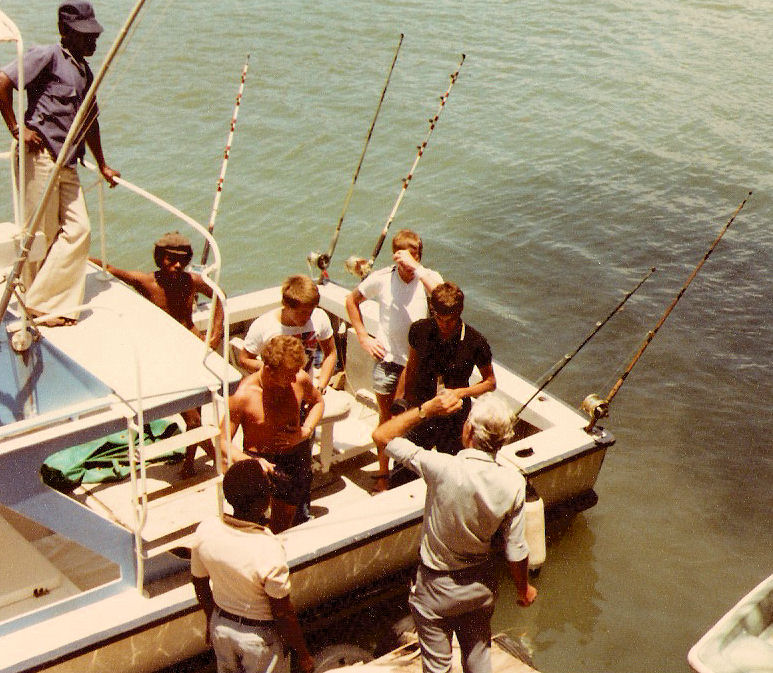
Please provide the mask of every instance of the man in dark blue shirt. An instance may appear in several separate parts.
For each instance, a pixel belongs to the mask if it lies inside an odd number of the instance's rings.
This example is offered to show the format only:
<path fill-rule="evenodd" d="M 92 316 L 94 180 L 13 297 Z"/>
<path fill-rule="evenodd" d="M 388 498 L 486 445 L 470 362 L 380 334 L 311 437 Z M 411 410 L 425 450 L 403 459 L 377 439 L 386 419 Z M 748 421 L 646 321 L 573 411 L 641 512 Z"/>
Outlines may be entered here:
<path fill-rule="evenodd" d="M 28 153 L 25 168 L 25 208 L 28 219 L 36 211 L 65 140 L 93 80 L 93 75 L 85 59 L 95 53 L 97 38 L 104 28 L 97 22 L 91 4 L 82 0 L 60 4 L 57 17 L 62 44 L 34 47 L 25 52 L 23 62 L 27 105 L 22 138 L 13 105 L 13 90 L 19 87 L 19 69 L 16 61 L 0 69 L 0 112 L 14 138 L 25 146 Z M 63 165 L 54 189 L 41 215 L 37 229 L 45 234 L 48 251 L 42 264 L 26 263 L 22 273 L 22 282 L 26 290 L 25 301 L 32 315 L 60 314 L 67 308 L 81 304 L 84 296 L 86 263 L 90 242 L 90 226 L 84 198 L 76 169 L 77 162 L 83 158 L 87 144 L 102 174 L 112 187 L 120 174 L 106 164 L 102 149 L 97 106 L 95 100 Z M 72 324 L 78 316 L 75 311 L 63 317 L 53 317 L 48 325 Z"/>
<path fill-rule="evenodd" d="M 461 320 L 465 295 L 455 283 L 445 282 L 435 287 L 430 297 L 431 318 L 415 321 L 410 328 L 408 337 L 410 348 L 405 373 L 405 388 L 406 400 L 410 406 L 417 406 L 433 398 L 441 391 L 448 390 L 462 402 L 461 408 L 454 414 L 433 419 L 427 419 L 412 431 L 410 439 L 424 448 L 436 447 L 439 451 L 454 454 L 461 450 L 461 431 L 470 409 L 472 398 L 494 390 L 496 383 L 489 344 L 482 334 Z M 475 367 L 480 371 L 481 380 L 471 384 L 470 379 Z"/>

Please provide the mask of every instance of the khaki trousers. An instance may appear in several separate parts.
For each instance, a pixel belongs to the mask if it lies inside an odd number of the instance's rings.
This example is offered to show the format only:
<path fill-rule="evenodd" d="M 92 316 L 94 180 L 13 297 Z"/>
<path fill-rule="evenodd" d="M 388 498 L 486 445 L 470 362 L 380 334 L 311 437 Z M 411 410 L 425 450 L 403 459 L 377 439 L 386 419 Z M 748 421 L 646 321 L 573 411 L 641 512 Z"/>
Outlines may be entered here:
<path fill-rule="evenodd" d="M 460 646 L 463 673 L 491 673 L 491 618 L 494 611 L 497 589 L 497 578 L 493 563 L 488 561 L 481 565 L 451 572 L 437 572 L 419 563 L 416 579 L 411 589 L 409 603 L 416 627 L 422 654 L 422 673 L 450 673 L 452 662 L 452 639 L 455 632 Z"/>
<path fill-rule="evenodd" d="M 60 172 L 37 227 L 46 236 L 47 254 L 43 261 L 26 263 L 21 275 L 26 292 L 25 301 L 29 308 L 45 313 L 61 312 L 65 309 L 82 303 L 85 290 L 85 273 L 90 244 L 90 224 L 84 196 L 76 168 L 64 167 Z M 27 219 L 33 216 L 53 170 L 55 163 L 46 151 L 35 154 L 28 154 L 25 166 L 26 189 L 25 206 Z M 65 315 L 77 319 L 77 311 Z"/>

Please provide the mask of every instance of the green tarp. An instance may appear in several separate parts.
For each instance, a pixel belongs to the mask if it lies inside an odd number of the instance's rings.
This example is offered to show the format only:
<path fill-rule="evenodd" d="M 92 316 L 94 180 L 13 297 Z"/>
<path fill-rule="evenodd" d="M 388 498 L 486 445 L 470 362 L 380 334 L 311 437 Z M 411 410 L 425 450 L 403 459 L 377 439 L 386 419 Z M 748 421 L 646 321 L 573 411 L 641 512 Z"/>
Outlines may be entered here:
<path fill-rule="evenodd" d="M 128 429 L 117 433 L 54 453 L 46 459 L 41 467 L 41 475 L 44 482 L 55 489 L 67 492 L 72 490 L 82 483 L 93 483 L 122 480 L 128 476 L 130 471 L 128 452 Z M 146 445 L 179 433 L 181 429 L 176 420 L 160 419 L 144 425 Z M 148 462 L 177 462 L 183 459 L 185 450 L 181 448 L 155 458 Z"/>

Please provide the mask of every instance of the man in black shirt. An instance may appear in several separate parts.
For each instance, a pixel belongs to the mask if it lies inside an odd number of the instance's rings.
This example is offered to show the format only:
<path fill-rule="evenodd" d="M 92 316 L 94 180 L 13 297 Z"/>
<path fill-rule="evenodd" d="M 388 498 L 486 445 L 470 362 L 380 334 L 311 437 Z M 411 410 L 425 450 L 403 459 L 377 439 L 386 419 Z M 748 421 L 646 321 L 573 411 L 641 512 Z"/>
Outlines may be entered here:
<path fill-rule="evenodd" d="M 455 283 L 445 282 L 435 287 L 430 298 L 431 317 L 413 323 L 409 331 L 409 357 L 405 372 L 406 401 L 412 406 L 419 405 L 433 398 L 443 389 L 453 392 L 463 403 L 461 410 L 449 416 L 428 419 L 411 431 L 411 441 L 425 448 L 436 447 L 439 451 L 455 454 L 461 449 L 461 431 L 470 409 L 472 397 L 477 397 L 496 388 L 490 345 L 482 334 L 461 320 L 465 295 Z M 476 366 L 483 378 L 470 386 L 470 378 Z"/>

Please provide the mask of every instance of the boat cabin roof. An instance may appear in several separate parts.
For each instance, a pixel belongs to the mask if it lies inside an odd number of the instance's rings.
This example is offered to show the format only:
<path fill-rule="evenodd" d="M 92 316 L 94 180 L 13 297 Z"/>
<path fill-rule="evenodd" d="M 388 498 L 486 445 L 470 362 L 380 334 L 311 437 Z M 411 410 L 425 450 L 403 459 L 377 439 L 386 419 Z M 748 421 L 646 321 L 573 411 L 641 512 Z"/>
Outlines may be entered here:
<path fill-rule="evenodd" d="M 14 352 L 9 343 L 14 322 L 18 324 L 19 308 L 12 302 L 0 336 L 0 437 L 3 441 L 3 452 L 45 442 L 54 450 L 72 445 L 75 435 L 80 442 L 126 428 L 126 417 L 135 415 L 141 404 L 145 421 L 165 416 L 210 402 L 210 391 L 220 387 L 224 377 L 231 387 L 237 384 L 241 374 L 216 353 L 207 350 L 201 340 L 167 314 L 120 281 L 90 264 L 86 276 L 85 309 L 76 325 L 51 328 L 40 327 L 41 338 L 22 354 Z"/>

